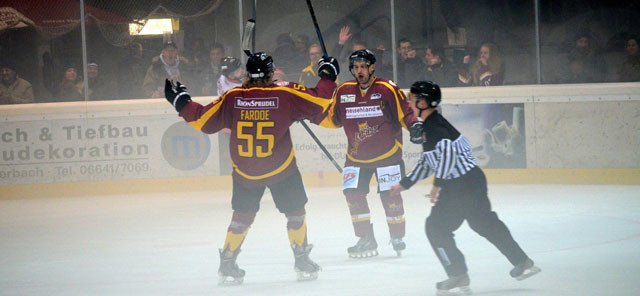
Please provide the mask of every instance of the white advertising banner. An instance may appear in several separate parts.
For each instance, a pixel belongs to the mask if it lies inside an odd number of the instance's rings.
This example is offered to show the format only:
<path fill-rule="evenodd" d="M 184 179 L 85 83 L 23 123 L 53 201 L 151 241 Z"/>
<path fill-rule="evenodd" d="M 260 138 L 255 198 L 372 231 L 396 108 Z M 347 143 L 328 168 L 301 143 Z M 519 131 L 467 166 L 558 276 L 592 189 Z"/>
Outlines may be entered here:
<path fill-rule="evenodd" d="M 174 114 L 72 119 L 80 117 L 69 114 L 68 119 L 58 119 L 15 121 L 4 122 L 0 127 L 0 186 L 46 183 L 175 177 L 216 175 L 220 172 L 217 152 L 218 148 L 217 137 L 203 134 L 195 130 Z"/>

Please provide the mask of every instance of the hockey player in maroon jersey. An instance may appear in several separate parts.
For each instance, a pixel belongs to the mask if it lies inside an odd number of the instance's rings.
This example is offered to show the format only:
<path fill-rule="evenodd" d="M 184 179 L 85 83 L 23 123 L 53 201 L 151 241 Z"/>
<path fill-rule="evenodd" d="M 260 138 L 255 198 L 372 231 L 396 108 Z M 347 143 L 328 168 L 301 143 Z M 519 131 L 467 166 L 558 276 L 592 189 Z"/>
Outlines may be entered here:
<path fill-rule="evenodd" d="M 377 246 L 370 218 L 370 212 L 366 198 L 369 191 L 369 183 L 374 173 L 377 177 L 378 189 L 385 211 L 393 248 L 399 254 L 406 248 L 403 239 L 405 232 L 405 218 L 402 198 L 400 194 L 390 194 L 389 189 L 404 176 L 404 164 L 402 160 L 402 128 L 407 129 L 417 121 L 406 101 L 405 95 L 394 82 L 373 76 L 376 58 L 370 50 L 357 50 L 349 58 L 349 70 L 356 79 L 345 83 L 338 87 L 327 116 L 319 125 L 330 128 L 343 128 L 348 140 L 345 167 L 343 171 L 343 189 L 350 212 L 355 233 L 360 240 L 347 250 L 351 257 L 360 258 L 378 255 Z"/>
<path fill-rule="evenodd" d="M 174 85 L 167 80 L 165 90 L 166 97 L 184 119 L 197 130 L 210 134 L 225 128 L 231 129 L 230 150 L 233 168 L 232 218 L 223 247 L 220 251 L 219 285 L 241 284 L 246 272 L 239 268 L 236 261 L 240 248 L 259 209 L 259 202 L 267 186 L 270 190 L 276 206 L 287 218 L 288 237 L 295 259 L 294 267 L 298 274 L 298 280 L 316 279 L 320 267 L 308 257 L 313 245 L 307 243 L 305 215 L 305 206 L 307 198 L 302 179 L 296 164 L 289 128 L 296 120 L 317 116 L 327 110 L 336 85 L 334 81 L 339 72 L 339 67 L 335 58 L 324 58 L 319 61 L 318 73 L 322 78 L 314 89 L 308 89 L 295 83 L 283 82 L 274 83 L 273 78 L 274 67 L 272 58 L 264 53 L 255 53 L 250 55 L 246 65 L 248 76 L 241 87 L 231 89 L 215 101 L 205 106 L 192 102 L 185 86 L 178 83 Z"/>

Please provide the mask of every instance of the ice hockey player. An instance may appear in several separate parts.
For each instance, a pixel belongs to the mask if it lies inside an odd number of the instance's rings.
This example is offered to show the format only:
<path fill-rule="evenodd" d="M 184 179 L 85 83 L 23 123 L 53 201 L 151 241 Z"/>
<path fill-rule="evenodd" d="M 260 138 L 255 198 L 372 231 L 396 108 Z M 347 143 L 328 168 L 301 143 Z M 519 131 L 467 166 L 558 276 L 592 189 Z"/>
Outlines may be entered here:
<path fill-rule="evenodd" d="M 420 121 L 411 126 L 411 142 L 423 145 L 423 153 L 417 164 L 408 175 L 392 188 L 391 192 L 399 192 L 412 186 L 418 181 L 435 174 L 435 180 L 430 193 L 431 202 L 435 204 L 426 220 L 426 234 L 433 249 L 448 275 L 448 280 L 436 283 L 437 295 L 453 295 L 449 292 L 456 292 L 463 295 L 470 295 L 469 280 L 464 256 L 456 246 L 453 233 L 466 220 L 471 228 L 498 248 L 514 266 L 509 274 L 520 281 L 541 271 L 518 245 L 505 225 L 492 210 L 487 191 L 487 183 L 483 171 L 478 167 L 468 140 L 435 109 L 441 101 L 441 92 L 438 85 L 429 81 L 418 81 L 411 86 L 409 104 Z"/>
<path fill-rule="evenodd" d="M 245 69 L 243 69 L 241 61 L 235 57 L 227 56 L 220 61 L 220 72 L 221 74 L 217 82 L 217 91 L 218 97 L 222 97 L 223 94 L 231 89 L 242 85 L 242 79 L 246 76 Z M 231 130 L 227 128 L 223 128 L 221 133 L 218 134 L 218 140 L 220 160 L 219 159 L 221 174 L 228 175 L 233 171 L 230 159 L 229 147 L 230 135 Z"/>
<path fill-rule="evenodd" d="M 405 219 L 403 201 L 400 193 L 390 194 L 391 186 L 396 185 L 404 174 L 404 164 L 402 160 L 402 128 L 408 129 L 413 123 L 417 121 L 406 101 L 406 96 L 394 82 L 374 76 L 376 58 L 372 52 L 366 49 L 353 52 L 349 58 L 349 70 L 356 79 L 344 83 L 338 87 L 327 116 L 319 125 L 330 128 L 343 128 L 348 140 L 345 166 L 343 172 L 343 189 L 349 209 L 355 234 L 359 239 L 356 244 L 347 250 L 351 258 L 362 258 L 378 255 L 377 244 L 370 218 L 370 211 L 366 197 L 369 192 L 370 179 L 376 174 L 378 189 L 385 212 L 393 249 L 399 254 L 406 248 L 403 238 L 405 234 Z"/>
<path fill-rule="evenodd" d="M 324 58 L 319 61 L 318 71 L 322 78 L 315 88 L 309 89 L 293 83 L 285 82 L 274 83 L 272 79 L 274 68 L 272 57 L 264 53 L 254 53 L 249 56 L 246 66 L 247 76 L 241 87 L 230 90 L 219 99 L 205 106 L 192 102 L 185 86 L 179 83 L 174 85 L 167 79 L 165 89 L 166 98 L 192 127 L 204 133 L 214 133 L 224 128 L 232 129 L 229 148 L 234 169 L 232 174 L 233 190 L 231 203 L 233 212 L 224 245 L 220 252 L 219 285 L 237 285 L 243 282 L 245 271 L 239 267 L 236 261 L 243 242 L 258 210 L 265 188 L 269 187 L 277 209 L 286 216 L 289 241 L 295 258 L 294 267 L 298 275 L 298 280 L 315 280 L 320 267 L 308 257 L 313 245 L 307 243 L 305 213 L 307 197 L 302 179 L 296 164 L 289 128 L 296 120 L 313 117 L 326 111 L 336 86 L 335 79 L 339 72 L 339 67 L 335 58 Z"/>
<path fill-rule="evenodd" d="M 245 75 L 245 71 L 242 67 L 241 61 L 235 57 L 227 56 L 222 59 L 220 64 L 221 74 L 217 82 L 217 92 L 218 96 L 222 96 L 225 92 L 235 87 L 238 87 L 242 85 L 242 80 Z"/>

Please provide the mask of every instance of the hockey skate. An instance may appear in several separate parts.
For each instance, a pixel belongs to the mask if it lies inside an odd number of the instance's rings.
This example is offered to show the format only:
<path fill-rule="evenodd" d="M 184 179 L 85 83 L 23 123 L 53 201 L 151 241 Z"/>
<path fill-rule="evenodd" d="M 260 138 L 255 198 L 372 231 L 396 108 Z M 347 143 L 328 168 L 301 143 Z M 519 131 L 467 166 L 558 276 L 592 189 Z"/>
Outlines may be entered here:
<path fill-rule="evenodd" d="M 447 280 L 439 282 L 436 285 L 437 291 L 436 295 L 440 296 L 451 295 L 471 295 L 472 292 L 469 286 L 470 280 L 467 274 L 459 276 L 450 276 Z"/>
<path fill-rule="evenodd" d="M 377 246 L 378 246 L 374 236 L 372 234 L 366 236 L 360 237 L 357 243 L 353 246 L 348 248 L 348 253 L 351 258 L 363 258 L 376 256 L 378 255 Z"/>
<path fill-rule="evenodd" d="M 515 278 L 518 280 L 523 280 L 536 274 L 540 272 L 542 270 L 533 264 L 535 263 L 529 258 L 527 258 L 523 263 L 515 265 L 513 269 L 510 272 L 511 277 Z"/>
<path fill-rule="evenodd" d="M 318 275 L 318 271 L 322 268 L 309 258 L 309 254 L 313 247 L 313 245 L 309 244 L 305 247 L 294 244 L 292 247 L 295 259 L 294 267 L 297 274 L 297 281 L 306 281 L 313 280 L 317 279 Z"/>
<path fill-rule="evenodd" d="M 392 244 L 393 248 L 397 253 L 397 256 L 400 257 L 402 252 L 406 247 L 406 245 L 402 238 L 391 238 L 390 243 Z"/>
<path fill-rule="evenodd" d="M 218 285 L 223 286 L 233 286 L 242 284 L 244 278 L 245 272 L 244 270 L 239 268 L 236 262 L 237 257 L 240 251 L 240 250 L 234 253 L 228 250 L 219 249 L 220 255 L 220 266 L 218 271 L 219 279 Z"/>

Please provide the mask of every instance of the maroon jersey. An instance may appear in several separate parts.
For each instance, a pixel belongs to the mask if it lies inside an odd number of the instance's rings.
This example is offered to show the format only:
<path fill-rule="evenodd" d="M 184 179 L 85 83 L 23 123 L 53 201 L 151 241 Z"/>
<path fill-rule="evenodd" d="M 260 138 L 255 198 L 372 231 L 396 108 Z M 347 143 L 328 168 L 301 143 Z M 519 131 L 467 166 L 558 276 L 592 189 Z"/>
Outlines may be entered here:
<path fill-rule="evenodd" d="M 319 124 L 324 127 L 335 128 L 343 127 L 348 140 L 346 166 L 354 166 L 371 168 L 396 164 L 402 159 L 402 128 L 408 129 L 416 119 L 406 100 L 405 94 L 391 81 L 374 77 L 374 82 L 364 94 L 356 81 L 350 81 L 343 84 L 338 88 L 333 98 L 333 104 L 330 108 L 327 117 Z"/>
<path fill-rule="evenodd" d="M 315 89 L 306 89 L 304 86 L 288 82 L 279 82 L 271 86 L 246 88 L 240 87 L 231 89 L 218 99 L 206 106 L 190 101 L 179 113 L 191 126 L 205 133 L 214 133 L 223 128 L 231 128 L 229 149 L 234 169 L 233 174 L 234 179 L 244 185 L 250 187 L 270 185 L 284 179 L 297 171 L 297 167 L 289 129 L 290 125 L 297 120 L 316 116 L 327 110 L 330 103 L 330 98 L 336 86 L 335 82 L 322 78 Z"/>

